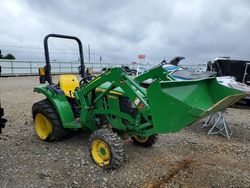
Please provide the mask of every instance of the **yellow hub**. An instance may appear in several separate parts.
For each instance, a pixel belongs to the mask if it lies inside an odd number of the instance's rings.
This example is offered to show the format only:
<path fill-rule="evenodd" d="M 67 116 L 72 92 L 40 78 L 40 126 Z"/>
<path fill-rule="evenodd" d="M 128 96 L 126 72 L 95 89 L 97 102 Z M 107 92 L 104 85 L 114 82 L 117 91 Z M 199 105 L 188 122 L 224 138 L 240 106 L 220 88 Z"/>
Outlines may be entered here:
<path fill-rule="evenodd" d="M 133 138 L 137 141 L 141 143 L 144 143 L 148 141 L 149 137 L 133 136 Z"/>
<path fill-rule="evenodd" d="M 110 164 L 110 162 L 111 154 L 110 149 L 108 145 L 105 141 L 97 139 L 94 139 L 91 145 L 91 154 L 95 162 L 100 166 L 105 166 Z"/>
<path fill-rule="evenodd" d="M 44 114 L 38 113 L 35 117 L 35 129 L 37 134 L 41 140 L 46 140 L 48 137 L 52 132 L 52 125 L 50 121 L 50 120 L 46 119 L 48 118 L 43 115 Z"/>

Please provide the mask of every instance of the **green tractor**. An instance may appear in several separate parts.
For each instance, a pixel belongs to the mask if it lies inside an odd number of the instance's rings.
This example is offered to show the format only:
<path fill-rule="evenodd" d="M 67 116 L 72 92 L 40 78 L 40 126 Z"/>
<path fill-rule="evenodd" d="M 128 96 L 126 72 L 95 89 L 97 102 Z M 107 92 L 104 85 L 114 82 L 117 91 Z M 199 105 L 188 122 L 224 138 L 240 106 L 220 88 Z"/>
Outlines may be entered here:
<path fill-rule="evenodd" d="M 4 110 L 5 109 L 1 108 L 1 100 L 0 103 L 0 133 L 2 133 L 2 128 L 4 128 L 7 121 L 4 117 L 3 119 L 4 114 Z"/>
<path fill-rule="evenodd" d="M 82 46 L 81 42 L 77 37 L 54 34 L 49 34 L 44 39 L 44 43 L 46 66 L 39 69 L 40 79 L 40 83 L 44 83 L 48 82 L 48 85 L 41 85 L 34 88 L 35 92 L 45 95 L 46 99 L 38 102 L 33 105 L 32 110 L 35 126 L 36 133 L 41 140 L 47 141 L 58 140 L 68 135 L 70 130 L 83 129 L 88 129 L 91 133 L 89 140 L 89 147 L 90 155 L 93 160 L 98 166 L 109 169 L 115 169 L 120 167 L 124 160 L 123 139 L 129 136 L 134 144 L 146 147 L 152 146 L 157 141 L 157 134 L 164 133 L 172 133 L 186 127 L 199 119 L 225 108 L 246 95 L 246 93 L 219 85 L 215 78 L 209 78 L 200 80 L 186 81 L 162 81 L 162 79 L 157 77 L 147 88 L 141 86 L 139 81 L 133 79 L 121 68 L 113 68 L 96 77 L 85 75 L 85 70 Z M 53 83 L 52 79 L 48 45 L 48 39 L 52 37 L 76 40 L 79 46 L 80 62 L 79 72 L 82 78 L 79 82 L 75 75 L 60 75 L 58 84 Z"/>

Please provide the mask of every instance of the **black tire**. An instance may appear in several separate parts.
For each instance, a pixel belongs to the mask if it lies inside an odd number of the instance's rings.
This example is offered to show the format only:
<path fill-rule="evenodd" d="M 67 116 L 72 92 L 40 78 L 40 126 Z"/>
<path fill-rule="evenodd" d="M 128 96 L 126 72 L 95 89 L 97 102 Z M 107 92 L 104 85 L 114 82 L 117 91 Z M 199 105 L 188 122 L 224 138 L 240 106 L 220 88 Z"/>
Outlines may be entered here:
<path fill-rule="evenodd" d="M 7 121 L 4 117 L 3 119 L 4 114 L 4 110 L 5 109 L 1 108 L 1 104 L 0 102 L 0 133 L 2 133 L 2 130 L 1 129 L 4 128 Z"/>
<path fill-rule="evenodd" d="M 158 139 L 158 136 L 156 135 L 152 135 L 146 138 L 141 138 L 136 136 L 132 136 L 131 138 L 134 144 L 137 145 L 145 147 L 150 147 L 154 145 Z"/>
<path fill-rule="evenodd" d="M 89 142 L 89 149 L 90 155 L 94 163 L 103 168 L 111 170 L 120 168 L 124 161 L 124 156 L 123 143 L 122 139 L 118 136 L 118 134 L 114 132 L 110 129 L 106 128 L 102 128 L 95 131 L 90 135 Z M 96 140 L 99 140 L 105 143 L 109 149 L 110 155 L 108 164 L 104 164 L 98 163 L 93 156 L 93 151 L 91 150 L 96 149 L 93 145 Z"/>
<path fill-rule="evenodd" d="M 34 122 L 36 117 L 39 113 L 46 117 L 51 123 L 52 127 L 52 131 L 47 138 L 41 140 L 47 141 L 50 141 L 57 140 L 61 139 L 69 135 L 70 130 L 68 129 L 63 128 L 61 121 L 57 112 L 54 108 L 51 103 L 48 99 L 45 99 L 33 104 L 32 109 L 32 114 Z"/>
<path fill-rule="evenodd" d="M 248 106 L 250 106 L 250 99 L 245 99 L 247 107 Z"/>

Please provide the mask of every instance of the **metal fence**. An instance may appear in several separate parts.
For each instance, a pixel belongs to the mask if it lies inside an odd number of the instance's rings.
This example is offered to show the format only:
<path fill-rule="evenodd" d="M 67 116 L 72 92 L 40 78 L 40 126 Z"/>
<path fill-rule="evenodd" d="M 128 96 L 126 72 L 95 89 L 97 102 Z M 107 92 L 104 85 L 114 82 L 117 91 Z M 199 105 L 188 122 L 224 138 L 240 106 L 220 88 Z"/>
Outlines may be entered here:
<path fill-rule="evenodd" d="M 17 60 L 0 60 L 0 75 L 3 76 L 11 76 L 32 75 L 38 75 L 38 68 L 40 67 L 44 67 L 46 62 L 42 61 L 32 60 L 21 60 L 23 61 Z M 60 61 L 53 61 L 52 60 L 51 65 L 52 74 L 69 73 L 76 73 L 78 72 L 78 68 L 80 64 L 78 61 L 66 61 L 68 62 Z M 100 73 L 103 68 L 111 67 L 115 67 L 128 66 L 132 68 L 138 69 L 137 68 L 142 66 L 147 69 L 153 66 L 152 64 L 142 64 L 110 63 L 102 63 L 88 62 L 86 63 L 85 64 L 86 68 L 92 68 L 95 73 Z"/>
<path fill-rule="evenodd" d="M 32 60 L 22 60 L 24 61 L 16 60 L 0 60 L 0 76 L 11 76 L 32 75 L 38 75 L 38 68 L 40 67 L 44 67 L 46 62 L 42 61 Z M 100 73 L 103 68 L 114 67 L 128 66 L 131 68 L 138 69 L 139 67 L 143 67 L 144 69 L 148 69 L 155 65 L 156 64 L 142 63 L 137 64 L 125 63 L 109 63 L 105 62 L 101 63 L 92 62 L 89 62 L 85 63 L 86 68 L 92 68 L 94 73 Z M 53 61 L 51 62 L 52 74 L 69 73 L 76 73 L 78 72 L 78 68 L 80 64 L 78 61 L 66 61 L 68 62 L 60 61 Z M 182 67 L 195 71 L 204 71 L 206 68 L 206 64 L 183 64 Z"/>

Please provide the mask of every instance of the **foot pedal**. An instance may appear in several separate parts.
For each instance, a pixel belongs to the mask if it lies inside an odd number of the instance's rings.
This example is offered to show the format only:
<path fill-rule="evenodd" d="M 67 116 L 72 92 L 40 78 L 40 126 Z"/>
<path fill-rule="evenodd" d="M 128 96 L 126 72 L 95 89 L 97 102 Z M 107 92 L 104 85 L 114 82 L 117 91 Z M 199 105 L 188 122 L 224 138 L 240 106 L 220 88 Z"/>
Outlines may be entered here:
<path fill-rule="evenodd" d="M 220 134 L 229 139 L 231 138 L 232 132 L 229 127 L 223 115 L 223 113 L 226 111 L 220 111 L 210 116 L 208 120 L 203 124 L 202 128 L 209 127 L 211 127 L 207 134 L 207 135 Z"/>

